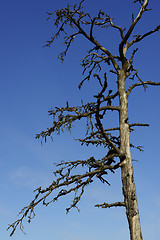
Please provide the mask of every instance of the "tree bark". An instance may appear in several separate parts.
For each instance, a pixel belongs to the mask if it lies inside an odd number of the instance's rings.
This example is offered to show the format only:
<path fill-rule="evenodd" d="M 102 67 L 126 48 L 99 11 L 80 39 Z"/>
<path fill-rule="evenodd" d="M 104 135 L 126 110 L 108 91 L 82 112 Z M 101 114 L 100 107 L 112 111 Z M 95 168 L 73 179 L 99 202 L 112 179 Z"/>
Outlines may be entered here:
<path fill-rule="evenodd" d="M 122 69 L 118 77 L 118 88 L 119 92 L 120 110 L 119 118 L 120 124 L 120 140 L 121 144 L 120 148 L 120 152 L 125 155 L 125 159 L 122 164 L 121 169 L 122 187 L 124 198 L 125 205 L 126 209 L 126 213 L 129 225 L 130 233 L 130 239 L 133 240 L 143 240 L 141 230 L 139 213 L 137 201 L 136 190 L 134 180 L 134 175 L 132 161 L 130 150 L 129 130 L 128 117 L 128 98 L 125 89 L 126 71 Z"/>

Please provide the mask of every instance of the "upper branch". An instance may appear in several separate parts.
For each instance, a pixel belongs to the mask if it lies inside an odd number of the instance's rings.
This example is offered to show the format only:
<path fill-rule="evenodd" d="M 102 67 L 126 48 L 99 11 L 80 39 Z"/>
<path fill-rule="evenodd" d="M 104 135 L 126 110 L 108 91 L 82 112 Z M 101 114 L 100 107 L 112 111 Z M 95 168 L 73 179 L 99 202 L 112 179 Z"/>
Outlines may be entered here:
<path fill-rule="evenodd" d="M 95 40 L 96 39 L 86 33 L 82 28 L 78 22 L 72 17 L 71 18 L 72 21 L 79 30 L 83 36 L 89 40 L 91 42 L 99 49 L 106 54 L 107 54 L 108 57 L 110 57 L 112 63 L 114 68 L 115 68 L 116 72 L 117 71 L 120 69 L 114 57 L 109 50 L 108 50 L 102 46 L 99 42 Z"/>
<path fill-rule="evenodd" d="M 125 29 L 123 30 L 120 26 L 113 24 L 113 22 L 111 18 L 110 19 L 110 23 L 112 27 L 118 29 L 120 33 L 122 39 L 124 39 L 124 33 L 123 33 Z"/>
<path fill-rule="evenodd" d="M 140 86 L 144 85 L 142 86 L 147 85 L 160 86 L 160 82 L 156 83 L 157 82 L 147 81 L 145 82 L 136 83 L 129 87 L 127 91 L 127 95 L 129 96 L 129 95 L 134 88 L 138 86 Z"/>
<path fill-rule="evenodd" d="M 102 46 L 95 38 L 93 32 L 94 26 L 105 27 L 111 26 L 118 29 L 120 32 L 122 38 L 123 36 L 123 31 L 120 27 L 113 24 L 112 19 L 107 15 L 103 13 L 105 12 L 99 11 L 99 12 L 97 17 L 92 18 L 89 13 L 84 13 L 82 10 L 82 5 L 83 1 L 81 1 L 79 5 L 74 5 L 70 10 L 70 6 L 68 4 L 68 7 L 61 9 L 49 14 L 49 19 L 54 12 L 56 16 L 55 22 L 55 25 L 59 28 L 57 32 L 46 45 L 46 46 L 50 46 L 57 37 L 62 33 L 64 33 L 67 40 L 67 42 L 65 39 L 65 44 L 67 45 L 66 50 L 62 53 L 61 58 L 63 61 L 63 56 L 65 55 L 69 48 L 71 43 L 76 36 L 80 34 L 82 35 L 92 43 L 94 44 L 97 49 L 99 49 L 109 57 L 116 71 L 118 71 L 119 67 L 116 60 L 109 50 Z M 72 30 L 76 29 L 76 33 L 74 33 L 70 35 L 69 36 L 67 32 L 65 32 L 65 26 L 69 26 Z M 88 34 L 87 32 L 82 26 L 83 25 L 90 25 Z"/>
<path fill-rule="evenodd" d="M 142 35 L 138 35 L 134 36 L 137 38 L 134 39 L 126 45 L 126 50 L 135 43 L 139 42 L 145 38 L 146 37 L 154 33 L 155 32 L 159 31 L 160 30 L 160 26 L 159 24 L 156 28 Z"/>
<path fill-rule="evenodd" d="M 124 47 L 124 46 L 127 42 L 127 41 L 131 35 L 131 34 L 133 31 L 133 30 L 140 19 L 141 19 L 142 15 L 146 10 L 148 4 L 148 0 L 144 0 L 143 4 L 142 4 L 139 12 L 136 18 L 134 19 L 133 20 L 131 25 L 129 29 L 121 42 L 119 46 L 119 50 L 120 56 L 123 62 L 124 60 L 125 62 L 125 58 L 126 50 Z"/>

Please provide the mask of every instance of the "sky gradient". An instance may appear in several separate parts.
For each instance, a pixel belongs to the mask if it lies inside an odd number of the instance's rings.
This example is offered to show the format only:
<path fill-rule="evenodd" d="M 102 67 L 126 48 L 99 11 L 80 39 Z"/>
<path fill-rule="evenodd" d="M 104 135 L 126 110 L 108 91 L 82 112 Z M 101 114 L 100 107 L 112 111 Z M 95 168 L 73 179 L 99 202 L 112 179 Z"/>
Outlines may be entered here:
<path fill-rule="evenodd" d="M 7 240 L 11 239 L 6 229 L 8 224 L 16 220 L 17 213 L 31 201 L 34 195 L 33 190 L 41 185 L 46 186 L 52 181 L 52 174 L 54 170 L 54 163 L 63 160 L 86 159 L 93 155 L 101 156 L 104 151 L 100 149 L 86 148 L 79 145 L 73 138 L 78 138 L 81 134 L 81 128 L 76 125 L 71 134 L 66 132 L 60 136 L 55 136 L 53 142 L 49 138 L 46 144 L 35 139 L 35 135 L 52 124 L 52 117 L 48 117 L 48 110 L 55 106 L 64 106 L 67 100 L 72 105 L 79 105 L 81 100 L 85 95 L 86 100 L 91 101 L 93 96 L 97 91 L 97 84 L 93 81 L 87 82 L 80 92 L 77 87 L 82 79 L 82 69 L 79 61 L 85 56 L 87 49 L 93 47 L 86 41 L 79 39 L 73 44 L 63 64 L 57 58 L 58 53 L 63 49 L 63 38 L 58 39 L 50 48 L 42 48 L 56 31 L 52 21 L 46 21 L 47 15 L 46 13 L 64 7 L 69 3 L 77 3 L 78 1 L 61 0 L 57 1 L 49 0 L 18 0 L 14 1 L 8 0 L 1 0 L 0 15 L 1 26 L 0 63 L 1 68 L 0 75 L 1 82 L 0 95 L 1 116 L 0 123 L 1 133 L 0 144 L 1 148 L 0 155 L 0 189 L 1 193 L 0 204 L 0 239 Z M 69 196 L 48 207 L 38 206 L 36 210 L 36 215 L 31 224 L 24 222 L 25 231 L 28 235 L 25 235 L 18 229 L 12 238 L 16 240 L 54 240 L 82 240 L 118 239 L 129 240 L 128 227 L 124 209 L 98 209 L 93 206 L 98 203 L 122 201 L 121 191 L 120 172 L 114 175 L 109 175 L 111 187 L 96 182 L 88 187 L 79 205 L 80 214 L 74 209 L 66 215 L 65 210 L 73 199 Z M 132 157 L 139 162 L 134 162 L 135 180 L 138 198 L 143 236 L 145 240 L 159 240 L 160 232 L 160 176 L 159 172 L 160 166 L 159 143 L 160 126 L 160 110 L 159 106 L 160 96 L 160 87 L 149 87 L 145 93 L 142 87 L 136 89 L 129 98 L 129 117 L 132 122 L 142 122 L 151 124 L 149 128 L 139 128 L 131 134 L 131 139 L 135 144 L 144 146 L 144 152 L 132 151 Z M 159 71 L 160 37 L 160 32 L 156 32 L 136 46 L 140 48 L 135 57 L 135 65 L 144 81 L 160 81 Z M 94 15 L 101 9 L 114 18 L 115 23 L 126 28 L 131 22 L 132 12 L 137 13 L 138 5 L 133 5 L 131 1 L 125 0 L 121 1 L 117 0 L 108 1 L 104 0 L 88 0 L 84 7 Z M 160 0 L 150 0 L 149 8 L 154 9 L 144 14 L 143 21 L 138 24 L 135 34 L 140 34 L 155 28 L 160 22 L 159 8 L 160 10 Z M 104 31 L 97 33 L 97 37 L 102 44 L 112 52 L 116 52 L 119 35 L 116 31 Z M 112 75 L 110 82 L 111 88 L 114 80 Z"/>

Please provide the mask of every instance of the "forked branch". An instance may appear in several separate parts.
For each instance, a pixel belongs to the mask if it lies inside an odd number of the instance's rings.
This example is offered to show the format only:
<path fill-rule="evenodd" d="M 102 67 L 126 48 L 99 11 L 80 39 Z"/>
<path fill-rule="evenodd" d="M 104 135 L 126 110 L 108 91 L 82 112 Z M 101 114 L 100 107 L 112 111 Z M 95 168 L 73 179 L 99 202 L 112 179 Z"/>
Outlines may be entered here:
<path fill-rule="evenodd" d="M 128 47 L 127 41 L 131 35 L 136 25 L 141 18 L 143 13 L 145 12 L 148 4 L 148 0 L 144 0 L 142 4 L 139 12 L 135 19 L 133 19 L 132 23 L 129 28 L 127 32 L 124 37 L 119 46 L 119 50 L 120 56 L 123 62 L 125 61 L 125 57 Z"/>

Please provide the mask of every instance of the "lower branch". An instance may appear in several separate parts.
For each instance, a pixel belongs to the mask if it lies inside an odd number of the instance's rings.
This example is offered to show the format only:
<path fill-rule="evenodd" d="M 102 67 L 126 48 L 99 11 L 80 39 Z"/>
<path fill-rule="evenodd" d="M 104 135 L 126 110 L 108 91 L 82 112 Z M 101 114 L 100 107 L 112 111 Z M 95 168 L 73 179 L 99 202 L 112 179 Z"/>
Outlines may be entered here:
<path fill-rule="evenodd" d="M 74 193 L 74 197 L 70 207 L 66 208 L 67 214 L 73 207 L 78 209 L 77 205 L 81 198 L 84 193 L 84 188 L 93 182 L 94 178 L 98 178 L 102 183 L 106 183 L 110 186 L 109 182 L 102 176 L 106 176 L 108 174 L 107 169 L 114 173 L 114 170 L 120 168 L 122 163 L 120 162 L 114 165 L 109 165 L 109 160 L 119 156 L 118 154 L 111 154 L 107 156 L 106 155 L 105 159 L 97 160 L 92 157 L 86 160 L 78 160 L 74 161 L 62 162 L 55 165 L 59 168 L 55 172 L 54 170 L 55 179 L 49 186 L 43 189 L 40 187 L 35 190 L 36 193 L 33 200 L 25 207 L 19 212 L 20 218 L 13 223 L 9 225 L 8 230 L 11 229 L 11 233 L 10 236 L 12 236 L 19 225 L 23 232 L 23 223 L 24 219 L 28 219 L 29 224 L 35 216 L 35 207 L 41 203 L 46 206 L 57 201 L 57 200 L 63 196 L 69 195 L 70 193 Z M 73 174 L 73 171 L 79 167 L 85 167 L 84 173 L 79 174 Z M 113 160 L 110 164 L 114 162 Z M 88 169 L 86 172 L 86 168 Z"/>
<path fill-rule="evenodd" d="M 117 202 L 109 204 L 105 202 L 106 203 L 100 204 L 95 205 L 95 207 L 107 208 L 114 207 L 125 207 L 125 203 L 123 202 Z"/>

